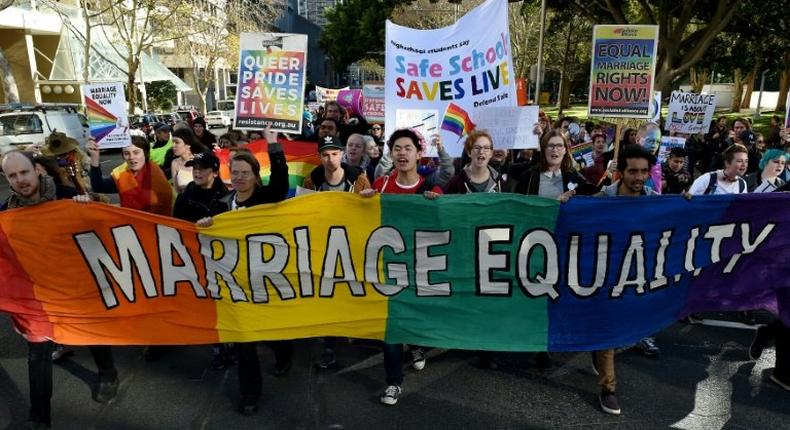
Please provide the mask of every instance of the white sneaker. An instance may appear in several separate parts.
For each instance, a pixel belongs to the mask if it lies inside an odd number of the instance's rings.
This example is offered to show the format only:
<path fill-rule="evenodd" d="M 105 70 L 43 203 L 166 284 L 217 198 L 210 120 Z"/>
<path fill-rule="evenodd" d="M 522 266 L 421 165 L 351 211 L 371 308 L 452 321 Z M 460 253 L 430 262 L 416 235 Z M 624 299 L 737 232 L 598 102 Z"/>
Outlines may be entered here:
<path fill-rule="evenodd" d="M 421 348 L 414 348 L 410 349 L 411 359 L 412 363 L 411 363 L 413 370 L 420 371 L 424 369 L 426 364 L 426 360 L 424 354 L 424 350 Z"/>
<path fill-rule="evenodd" d="M 380 399 L 381 403 L 392 406 L 397 404 L 399 398 L 402 394 L 402 390 L 401 386 L 389 385 L 381 396 Z"/>

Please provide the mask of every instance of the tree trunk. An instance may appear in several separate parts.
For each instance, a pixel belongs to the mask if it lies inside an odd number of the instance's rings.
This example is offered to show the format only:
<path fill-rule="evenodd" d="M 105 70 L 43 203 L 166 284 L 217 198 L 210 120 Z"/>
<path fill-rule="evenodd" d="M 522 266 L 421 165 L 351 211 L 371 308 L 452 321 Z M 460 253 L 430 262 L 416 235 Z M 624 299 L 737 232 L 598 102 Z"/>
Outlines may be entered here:
<path fill-rule="evenodd" d="M 567 33 L 566 43 L 563 55 L 563 61 L 561 71 L 559 93 L 557 99 L 557 107 L 559 108 L 558 117 L 562 117 L 563 109 L 569 107 L 563 102 L 566 102 L 564 95 L 568 90 L 569 79 L 567 78 L 568 74 L 568 65 L 572 31 L 572 24 L 569 22 Z"/>
<path fill-rule="evenodd" d="M 0 47 L 0 75 L 3 81 L 2 87 L 4 93 L 5 103 L 19 103 L 19 92 L 13 72 L 11 64 L 8 61 L 3 49 Z"/>
<path fill-rule="evenodd" d="M 736 68 L 734 71 L 734 91 L 732 99 L 731 108 L 731 112 L 735 113 L 740 112 L 741 101 L 743 94 L 743 81 L 742 72 L 740 68 Z"/>
<path fill-rule="evenodd" d="M 562 89 L 559 95 L 558 100 L 561 109 L 565 109 L 570 107 L 570 99 L 571 81 L 567 73 L 563 76 L 561 84 Z"/>
<path fill-rule="evenodd" d="M 129 61 L 128 64 L 127 96 L 128 108 L 128 113 L 134 116 L 137 102 L 136 73 L 140 64 L 136 61 Z"/>
<path fill-rule="evenodd" d="M 690 81 L 692 88 L 692 92 L 699 94 L 703 91 L 704 86 L 708 80 L 710 75 L 710 71 L 708 69 L 704 68 L 699 69 L 695 67 L 689 68 Z"/>
<path fill-rule="evenodd" d="M 202 114 L 205 115 L 207 106 L 206 99 L 207 85 L 204 84 L 204 80 L 201 76 L 199 66 L 194 66 L 192 69 L 194 88 L 199 97 L 199 109 Z M 193 64 L 197 64 L 195 59 L 193 59 Z"/>
<path fill-rule="evenodd" d="M 757 64 L 749 73 L 746 78 L 746 87 L 741 104 L 741 109 L 749 109 L 752 95 L 753 92 L 757 74 L 759 72 L 760 64 Z"/>
<path fill-rule="evenodd" d="M 788 96 L 788 91 L 790 88 L 790 52 L 786 52 L 784 55 L 784 69 L 779 74 L 779 96 L 777 100 L 777 106 L 775 107 L 775 111 L 784 111 L 786 108 L 786 100 Z"/>

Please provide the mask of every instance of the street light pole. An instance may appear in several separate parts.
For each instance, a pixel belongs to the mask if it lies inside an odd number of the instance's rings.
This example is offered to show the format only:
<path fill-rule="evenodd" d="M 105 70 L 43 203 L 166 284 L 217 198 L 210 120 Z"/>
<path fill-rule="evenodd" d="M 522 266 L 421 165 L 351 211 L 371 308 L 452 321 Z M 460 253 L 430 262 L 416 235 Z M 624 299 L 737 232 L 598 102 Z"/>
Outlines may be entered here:
<path fill-rule="evenodd" d="M 544 33 L 546 6 L 546 0 L 541 0 L 540 24 L 540 28 L 538 52 L 537 65 L 537 70 L 535 82 L 536 85 L 535 90 L 535 97 L 534 104 L 539 104 L 540 98 L 541 74 L 543 66 L 543 55 Z"/>

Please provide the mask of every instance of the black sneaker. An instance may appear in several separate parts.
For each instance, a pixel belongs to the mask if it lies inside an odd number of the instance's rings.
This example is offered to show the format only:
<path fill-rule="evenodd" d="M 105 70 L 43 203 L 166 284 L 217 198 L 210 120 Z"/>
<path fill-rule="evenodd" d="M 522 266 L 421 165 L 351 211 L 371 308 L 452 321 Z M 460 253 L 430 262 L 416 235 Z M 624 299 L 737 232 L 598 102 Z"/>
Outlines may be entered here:
<path fill-rule="evenodd" d="M 97 387 L 92 396 L 93 400 L 99 403 L 106 403 L 116 397 L 119 384 L 119 380 L 116 378 L 110 381 L 100 381 Z"/>
<path fill-rule="evenodd" d="M 51 358 L 53 362 L 57 363 L 61 361 L 70 356 L 74 355 L 74 351 L 70 348 L 64 345 L 56 344 L 51 354 Z"/>
<path fill-rule="evenodd" d="M 759 359 L 763 351 L 767 346 L 770 340 L 768 335 L 766 332 L 766 326 L 762 325 L 757 328 L 755 335 L 751 344 L 748 350 L 749 356 L 750 359 L 755 361 Z"/>
<path fill-rule="evenodd" d="M 774 371 L 770 376 L 769 378 L 778 385 L 785 390 L 790 391 L 790 378 L 782 378 L 776 374 L 776 373 L 775 369 Z"/>
<path fill-rule="evenodd" d="M 239 410 L 240 413 L 245 416 L 252 416 L 257 412 L 258 396 L 243 396 L 240 403 Z"/>
<path fill-rule="evenodd" d="M 654 339 L 650 337 L 646 337 L 641 340 L 636 344 L 636 348 L 642 352 L 646 357 L 656 357 L 659 355 L 660 351 L 659 347 L 656 344 Z"/>
<path fill-rule="evenodd" d="M 619 404 L 614 392 L 602 391 L 599 397 L 599 403 L 602 410 L 606 413 L 614 415 L 621 415 L 621 410 Z"/>
<path fill-rule="evenodd" d="M 320 358 L 316 365 L 319 369 L 329 369 L 333 367 L 337 364 L 336 358 L 335 351 L 330 349 L 325 349 L 322 353 Z"/>
<path fill-rule="evenodd" d="M 387 405 L 392 406 L 396 405 L 399 399 L 403 392 L 401 386 L 393 385 L 389 385 L 386 389 L 384 393 L 380 397 L 380 403 Z"/>
<path fill-rule="evenodd" d="M 277 378 L 283 376 L 289 372 L 292 366 L 292 362 L 293 361 L 289 360 L 283 363 L 275 363 L 274 370 L 274 374 Z"/>
<path fill-rule="evenodd" d="M 226 359 L 225 354 L 220 352 L 213 354 L 212 359 L 210 363 L 210 368 L 216 371 L 223 370 L 226 366 Z"/>

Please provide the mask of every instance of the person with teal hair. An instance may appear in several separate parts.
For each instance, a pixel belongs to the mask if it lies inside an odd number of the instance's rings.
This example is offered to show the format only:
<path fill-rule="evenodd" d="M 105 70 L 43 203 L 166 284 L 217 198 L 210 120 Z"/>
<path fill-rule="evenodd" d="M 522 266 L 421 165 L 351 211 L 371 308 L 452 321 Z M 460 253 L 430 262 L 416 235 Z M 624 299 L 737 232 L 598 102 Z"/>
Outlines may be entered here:
<path fill-rule="evenodd" d="M 766 151 L 759 162 L 759 170 L 744 177 L 746 181 L 748 192 L 757 193 L 772 192 L 783 186 L 786 183 L 779 177 L 784 173 L 789 155 L 784 151 L 777 149 L 771 149 Z"/>

